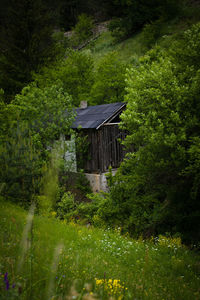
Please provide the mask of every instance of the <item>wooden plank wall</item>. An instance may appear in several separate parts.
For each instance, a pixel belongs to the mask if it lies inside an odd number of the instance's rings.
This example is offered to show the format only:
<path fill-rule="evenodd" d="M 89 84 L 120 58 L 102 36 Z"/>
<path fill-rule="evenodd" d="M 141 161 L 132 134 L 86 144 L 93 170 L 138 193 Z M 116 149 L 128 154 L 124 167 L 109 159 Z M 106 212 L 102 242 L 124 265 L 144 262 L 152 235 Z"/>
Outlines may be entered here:
<path fill-rule="evenodd" d="M 107 125 L 103 126 L 98 130 L 94 129 L 84 130 L 84 134 L 88 135 L 89 149 L 88 153 L 90 158 L 85 163 L 85 168 L 84 166 L 85 171 L 91 173 L 98 172 L 104 172 L 108 170 L 109 166 L 113 168 L 117 168 L 123 159 L 125 152 L 121 144 L 117 139 L 125 139 L 126 133 L 118 128 L 118 125 L 114 125 Z"/>

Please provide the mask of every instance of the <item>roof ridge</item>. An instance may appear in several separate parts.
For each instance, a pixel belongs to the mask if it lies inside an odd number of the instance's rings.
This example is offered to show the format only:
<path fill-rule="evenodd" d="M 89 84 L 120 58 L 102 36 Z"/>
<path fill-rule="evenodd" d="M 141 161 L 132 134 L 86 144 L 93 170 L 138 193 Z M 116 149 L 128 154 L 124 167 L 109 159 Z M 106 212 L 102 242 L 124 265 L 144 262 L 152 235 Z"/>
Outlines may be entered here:
<path fill-rule="evenodd" d="M 88 106 L 88 107 L 83 109 L 79 108 L 76 109 L 77 115 L 74 122 L 72 126 L 72 128 L 77 128 L 80 126 L 83 128 L 87 129 L 91 128 L 95 129 L 99 129 L 104 123 L 108 121 L 116 114 L 120 113 L 122 109 L 126 104 L 125 102 L 114 102 L 116 103 L 111 103 L 92 106 Z"/>

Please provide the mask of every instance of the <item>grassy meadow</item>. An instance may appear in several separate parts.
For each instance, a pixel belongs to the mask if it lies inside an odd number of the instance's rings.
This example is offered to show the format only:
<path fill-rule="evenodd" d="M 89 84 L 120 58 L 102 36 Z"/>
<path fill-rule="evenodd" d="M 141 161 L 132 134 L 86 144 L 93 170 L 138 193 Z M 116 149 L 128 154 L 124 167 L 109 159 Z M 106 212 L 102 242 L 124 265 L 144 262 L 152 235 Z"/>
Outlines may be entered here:
<path fill-rule="evenodd" d="M 113 231 L 77 225 L 73 223 L 67 224 L 63 221 L 60 221 L 53 216 L 49 217 L 34 215 L 33 210 L 28 212 L 19 207 L 1 199 L 0 206 L 0 299 L 25 299 L 29 300 L 60 299 L 136 299 L 179 299 L 200 299 L 200 263 L 199 256 L 182 245 L 179 238 L 169 238 L 162 236 L 145 241 L 142 239 L 134 240 L 127 236 L 120 235 L 120 229 Z"/>

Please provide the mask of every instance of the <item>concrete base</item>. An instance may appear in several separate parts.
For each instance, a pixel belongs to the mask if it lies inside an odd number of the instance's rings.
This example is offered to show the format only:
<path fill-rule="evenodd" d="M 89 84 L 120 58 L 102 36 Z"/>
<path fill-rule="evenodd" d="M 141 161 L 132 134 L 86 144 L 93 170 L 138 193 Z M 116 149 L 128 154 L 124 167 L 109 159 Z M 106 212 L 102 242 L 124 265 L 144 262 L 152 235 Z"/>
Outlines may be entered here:
<path fill-rule="evenodd" d="M 86 177 L 90 183 L 91 188 L 94 193 L 97 192 L 101 191 L 108 192 L 109 190 L 107 183 L 106 174 L 108 174 L 108 172 L 105 173 L 97 174 L 95 174 L 85 173 Z M 113 169 L 112 172 L 113 176 L 115 174 L 117 170 L 115 169 Z"/>

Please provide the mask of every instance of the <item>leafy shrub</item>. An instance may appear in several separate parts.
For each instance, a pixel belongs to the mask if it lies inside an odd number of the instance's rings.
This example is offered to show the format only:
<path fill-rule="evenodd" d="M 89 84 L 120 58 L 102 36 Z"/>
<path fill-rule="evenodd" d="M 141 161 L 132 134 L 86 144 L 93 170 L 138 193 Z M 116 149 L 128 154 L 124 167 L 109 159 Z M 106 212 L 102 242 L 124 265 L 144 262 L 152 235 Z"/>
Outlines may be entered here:
<path fill-rule="evenodd" d="M 157 240 L 157 243 L 161 246 L 170 248 L 175 249 L 182 247 L 181 238 L 179 237 L 168 237 L 161 235 L 160 234 Z"/>
<path fill-rule="evenodd" d="M 74 210 L 75 210 L 76 205 L 75 203 L 73 194 L 70 192 L 65 192 L 62 197 L 60 202 L 58 202 L 57 207 L 57 215 L 62 219 L 67 219 L 72 215 Z"/>
<path fill-rule="evenodd" d="M 70 208 L 70 213 L 68 210 L 68 213 L 64 215 L 65 214 L 62 214 L 63 218 L 70 219 L 68 218 L 73 218 L 77 222 L 82 224 L 86 224 L 88 223 L 97 226 L 103 227 L 103 226 L 107 225 L 108 227 L 108 223 L 106 224 L 105 219 L 104 217 L 103 219 L 99 209 L 104 205 L 105 198 L 107 194 L 105 193 L 97 193 L 95 194 L 91 193 L 87 195 L 87 198 L 91 201 L 89 202 L 82 202 L 78 204 L 77 202 L 72 202 L 76 205 L 71 205 Z M 60 205 L 64 206 L 61 204 L 62 200 L 61 201 L 59 205 L 58 211 L 58 215 L 60 215 L 59 211 L 60 209 Z M 71 192 L 70 195 L 72 195 Z"/>
<path fill-rule="evenodd" d="M 78 17 L 78 21 L 75 27 L 74 26 L 73 34 L 71 38 L 72 47 L 73 46 L 77 46 L 85 41 L 92 36 L 93 32 L 92 33 L 93 25 L 93 21 L 92 17 L 86 15 L 86 14 L 82 14 Z"/>
<path fill-rule="evenodd" d="M 96 212 L 98 208 L 97 204 L 92 202 L 88 202 L 90 203 L 80 203 L 77 207 L 75 212 L 74 210 L 74 218 L 78 220 L 78 222 L 84 224 L 82 223 L 88 224 L 86 223 L 93 224 L 92 220 L 94 215 Z"/>
<path fill-rule="evenodd" d="M 105 226 L 109 227 L 108 226 L 113 228 L 119 225 L 121 225 L 119 221 L 118 216 L 119 211 L 118 207 L 111 205 L 113 204 L 110 198 L 110 197 L 109 193 L 101 192 L 97 193 L 88 195 L 88 199 L 93 200 L 89 204 L 92 208 L 90 218 L 91 216 L 91 223 L 96 226 L 104 227 Z"/>
<path fill-rule="evenodd" d="M 84 171 L 80 171 L 77 175 L 77 179 L 75 184 L 75 188 L 79 189 L 84 195 L 88 195 L 87 194 L 92 192 L 89 181 L 88 180 L 83 172 Z"/>
<path fill-rule="evenodd" d="M 117 18 L 112 20 L 109 22 L 108 28 L 111 32 L 112 37 L 113 37 L 116 42 L 120 41 L 125 38 L 127 34 L 127 30 L 126 29 L 123 25 L 123 20 L 121 18 Z"/>
<path fill-rule="evenodd" d="M 83 202 L 87 202 L 88 201 L 87 194 L 92 192 L 91 189 L 90 184 L 84 173 L 81 171 L 76 173 L 70 172 L 66 172 L 64 169 L 59 175 L 59 185 L 61 190 L 61 194 L 62 194 L 67 191 L 70 191 L 74 196 L 76 204 L 77 203 Z"/>
<path fill-rule="evenodd" d="M 62 53 L 64 54 L 66 49 L 69 47 L 70 47 L 70 41 L 69 37 L 65 36 L 63 31 L 55 31 L 52 36 L 56 44 L 59 48 L 61 52 Z"/>
<path fill-rule="evenodd" d="M 143 28 L 142 34 L 143 40 L 144 45 L 148 48 L 152 47 L 153 45 L 162 34 L 162 20 L 158 20 L 151 23 L 145 24 Z"/>

